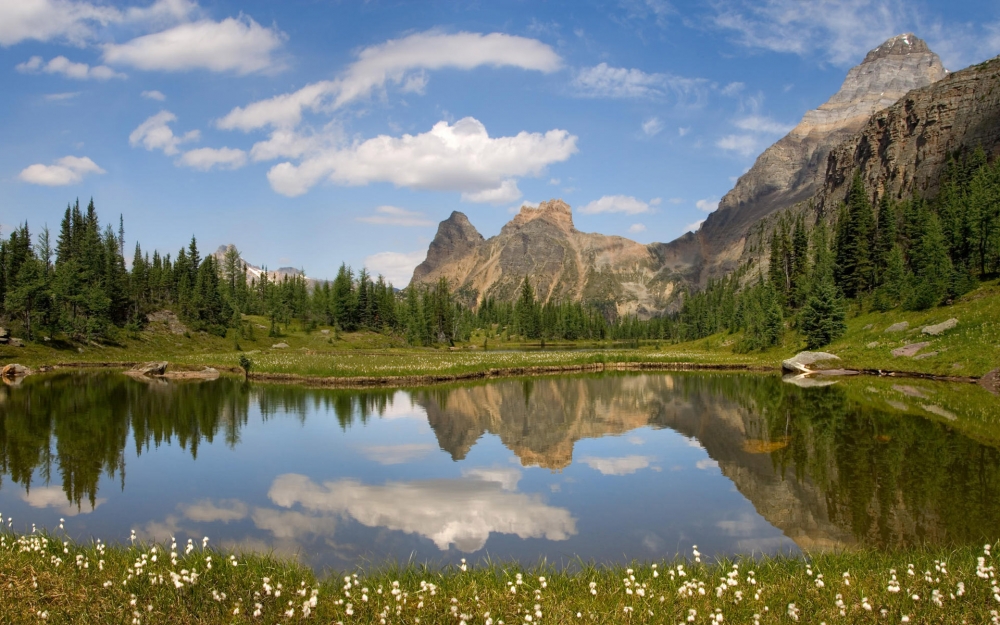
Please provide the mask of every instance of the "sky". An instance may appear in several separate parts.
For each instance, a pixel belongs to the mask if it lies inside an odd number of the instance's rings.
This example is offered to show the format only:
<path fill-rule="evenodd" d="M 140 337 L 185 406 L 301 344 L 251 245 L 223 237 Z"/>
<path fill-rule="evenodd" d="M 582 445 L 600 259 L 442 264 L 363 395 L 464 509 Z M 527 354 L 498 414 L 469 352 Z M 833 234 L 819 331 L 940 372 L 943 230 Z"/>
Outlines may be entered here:
<path fill-rule="evenodd" d="M 26 220 L 35 234 L 45 225 L 56 231 L 68 202 L 93 200 L 103 222 L 124 220 L 129 258 L 137 240 L 146 252 L 174 253 L 195 235 L 203 253 L 232 242 L 251 264 L 302 268 L 311 277 L 332 279 L 341 263 L 383 274 L 398 287 L 405 286 L 443 219 L 461 210 L 485 237 L 494 236 L 521 206 L 560 197 L 573 207 L 575 226 L 583 231 L 625 236 L 641 242 L 669 241 L 698 226 L 761 152 L 839 89 L 847 70 L 887 38 L 909 31 L 924 39 L 952 71 L 1000 55 L 1000 2 L 975 0 L 945 3 L 916 0 L 672 0 L 416 2 L 161 0 L 114 3 L 91 0 L 0 0 L 0 235 Z"/>

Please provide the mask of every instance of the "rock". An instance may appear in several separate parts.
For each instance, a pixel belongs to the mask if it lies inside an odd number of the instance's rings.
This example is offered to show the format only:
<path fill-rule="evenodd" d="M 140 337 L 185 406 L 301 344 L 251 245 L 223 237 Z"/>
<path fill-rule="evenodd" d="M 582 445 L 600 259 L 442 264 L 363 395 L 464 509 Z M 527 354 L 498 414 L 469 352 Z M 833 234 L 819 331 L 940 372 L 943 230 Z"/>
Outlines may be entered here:
<path fill-rule="evenodd" d="M 0 344 L 7 344 L 9 340 L 9 332 L 6 328 L 0 327 Z"/>
<path fill-rule="evenodd" d="M 909 328 L 909 323 L 906 321 L 893 324 L 884 330 L 884 332 L 891 333 L 904 331 Z"/>
<path fill-rule="evenodd" d="M 874 324 L 873 324 L 869 323 L 871 324 L 866 324 L 863 329 L 866 330 L 871 330 L 874 328 Z"/>
<path fill-rule="evenodd" d="M 995 395 L 1000 395 L 1000 369 L 995 369 L 982 376 L 977 382 L 978 384 Z"/>
<path fill-rule="evenodd" d="M 952 329 L 958 325 L 958 320 L 955 318 L 951 318 L 939 324 L 926 326 L 922 329 L 922 333 L 933 336 L 938 336 L 942 334 L 946 331 Z"/>
<path fill-rule="evenodd" d="M 911 357 L 913 356 L 922 349 L 930 344 L 930 342 L 920 342 L 911 344 L 892 350 L 891 354 L 895 357 Z"/>
<path fill-rule="evenodd" d="M 936 415 L 941 416 L 951 421 L 955 421 L 958 417 L 954 414 L 950 412 L 939 406 L 933 405 L 923 405 L 923 409 Z"/>
<path fill-rule="evenodd" d="M 220 375 L 217 369 L 206 367 L 204 369 L 196 371 L 172 371 L 165 373 L 162 377 L 169 380 L 199 380 L 208 381 L 218 379 Z"/>
<path fill-rule="evenodd" d="M 272 349 L 285 349 L 289 348 L 289 344 L 282 342 L 280 342 L 276 344 L 271 345 Z"/>
<path fill-rule="evenodd" d="M 879 347 L 879 342 L 877 341 L 872 341 L 867 344 L 866 347 L 870 349 Z"/>
<path fill-rule="evenodd" d="M 15 378 L 24 377 L 32 374 L 32 370 L 27 367 L 16 363 L 12 363 L 4 366 L 0 371 L 0 375 L 5 378 Z"/>
<path fill-rule="evenodd" d="M 914 356 L 914 360 L 920 360 L 932 357 L 938 355 L 939 351 L 931 351 Z"/>
<path fill-rule="evenodd" d="M 323 329 L 322 331 L 321 329 L 321 334 L 325 335 L 329 335 L 330 334 L 330 330 L 328 329 Z"/>
<path fill-rule="evenodd" d="M 24 344 L 23 340 L 18 338 L 9 338 L 8 343 L 11 347 L 16 347 L 23 348 Z"/>
<path fill-rule="evenodd" d="M 827 360 L 839 360 L 839 357 L 829 353 L 804 351 L 789 359 L 782 361 L 782 370 L 800 373 L 813 373 L 818 369 L 812 365 Z"/>
<path fill-rule="evenodd" d="M 132 374 L 144 376 L 159 376 L 165 373 L 169 363 L 165 361 L 151 361 L 134 366 L 130 371 Z"/>
<path fill-rule="evenodd" d="M 176 335 L 184 335 L 189 329 L 182 323 L 174 312 L 169 310 L 161 310 L 147 314 L 147 321 L 152 324 L 162 324 L 169 333 Z"/>
<path fill-rule="evenodd" d="M 803 388 L 812 388 L 829 386 L 837 383 L 836 380 L 828 379 L 817 379 L 808 374 L 789 374 L 782 376 L 782 382 L 791 384 Z"/>

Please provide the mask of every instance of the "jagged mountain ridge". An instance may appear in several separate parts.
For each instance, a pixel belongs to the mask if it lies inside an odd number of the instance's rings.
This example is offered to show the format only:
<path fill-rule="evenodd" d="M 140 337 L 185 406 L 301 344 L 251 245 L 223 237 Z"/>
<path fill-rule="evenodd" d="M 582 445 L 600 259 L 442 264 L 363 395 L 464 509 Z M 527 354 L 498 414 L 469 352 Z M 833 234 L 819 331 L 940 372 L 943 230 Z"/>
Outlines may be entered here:
<path fill-rule="evenodd" d="M 530 276 L 542 300 L 568 299 L 599 304 L 613 302 L 615 313 L 645 316 L 663 311 L 680 284 L 700 284 L 708 277 L 734 269 L 744 253 L 747 234 L 751 226 L 765 216 L 813 196 L 825 185 L 826 159 L 835 146 L 862 128 L 874 112 L 889 105 L 912 89 L 930 84 L 947 74 L 938 58 L 921 40 L 908 33 L 894 38 L 870 52 L 862 63 L 851 70 L 839 91 L 818 109 L 808 112 L 789 134 L 761 154 L 753 168 L 738 181 L 698 233 L 690 233 L 670 243 L 642 245 L 623 238 L 581 233 L 573 227 L 570 208 L 560 200 L 542 203 L 537 210 L 526 207 L 495 237 L 485 240 L 463 214 L 457 212 L 442 223 L 425 260 L 412 274 L 415 283 L 431 283 L 443 276 L 473 305 L 490 296 L 513 300 L 523 277 Z"/>
<path fill-rule="evenodd" d="M 533 208 L 526 206 L 492 238 L 484 239 L 463 214 L 457 211 L 440 224 L 437 234 L 429 247 L 427 258 L 414 270 L 413 283 L 433 284 L 442 276 L 448 279 L 452 287 L 467 304 L 474 305 L 489 297 L 505 300 L 514 300 L 524 279 L 529 277 L 540 301 L 585 301 L 610 307 L 617 315 L 636 314 L 644 318 L 665 309 L 674 287 L 655 248 L 622 237 L 580 232 L 573 225 L 571 207 L 561 200 L 551 200 Z"/>
<path fill-rule="evenodd" d="M 321 281 L 306 276 L 302 270 L 291 267 L 281 267 L 275 270 L 267 270 L 267 276 L 269 281 L 274 282 L 279 282 L 285 278 L 299 276 L 304 277 L 307 283 L 310 287 Z M 251 279 L 259 280 L 265 272 L 263 268 L 249 263 L 240 255 L 239 259 L 246 271 L 248 280 Z M 213 254 L 219 266 L 221 266 L 228 251 L 232 249 L 236 249 L 234 244 L 220 245 Z"/>

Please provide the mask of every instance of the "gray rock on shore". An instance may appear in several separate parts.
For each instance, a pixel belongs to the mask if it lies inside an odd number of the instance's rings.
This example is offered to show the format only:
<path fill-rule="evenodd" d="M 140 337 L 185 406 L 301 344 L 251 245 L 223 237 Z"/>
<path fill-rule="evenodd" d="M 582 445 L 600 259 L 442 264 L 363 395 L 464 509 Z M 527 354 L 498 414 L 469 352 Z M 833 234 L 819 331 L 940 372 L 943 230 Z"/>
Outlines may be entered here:
<path fill-rule="evenodd" d="M 946 331 L 955 328 L 958 324 L 958 320 L 955 318 L 951 318 L 939 324 L 926 326 L 922 329 L 922 333 L 933 336 L 938 336 L 942 334 Z"/>
<path fill-rule="evenodd" d="M 820 369 L 814 365 L 820 362 L 828 360 L 839 360 L 838 356 L 824 352 L 816 352 L 804 351 L 791 358 L 787 359 L 782 362 L 782 368 L 787 371 L 799 373 L 811 373 Z"/>

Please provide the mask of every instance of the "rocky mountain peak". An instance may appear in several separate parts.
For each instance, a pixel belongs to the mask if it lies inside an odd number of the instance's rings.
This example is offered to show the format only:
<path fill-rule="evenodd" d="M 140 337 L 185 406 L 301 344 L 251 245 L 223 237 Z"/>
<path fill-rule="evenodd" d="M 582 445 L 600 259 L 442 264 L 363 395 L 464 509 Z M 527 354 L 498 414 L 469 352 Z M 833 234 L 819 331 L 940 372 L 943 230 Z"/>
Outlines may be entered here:
<path fill-rule="evenodd" d="M 451 259 L 464 257 L 484 241 L 483 237 L 470 222 L 465 214 L 454 210 L 450 216 L 439 224 L 438 230 L 428 249 L 426 259 L 415 269 L 413 279 L 419 281 L 429 274 L 433 268 L 448 262 Z"/>
<path fill-rule="evenodd" d="M 870 63 L 880 58 L 885 58 L 891 56 L 904 56 L 910 54 L 922 54 L 929 53 L 933 54 L 927 44 L 921 39 L 917 37 L 912 33 L 905 33 L 891 38 L 879 46 L 868 52 L 862 64 Z"/>
<path fill-rule="evenodd" d="M 554 199 L 540 203 L 536 209 L 528 205 L 523 205 L 514 219 L 504 227 L 519 228 L 535 220 L 541 220 L 551 224 L 567 232 L 571 232 L 575 230 L 572 218 L 571 207 L 561 199 Z"/>

